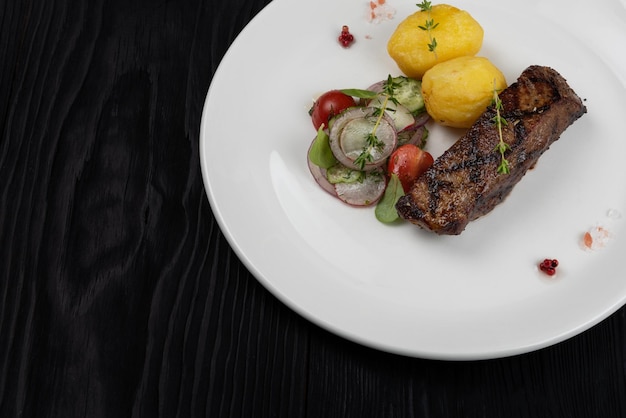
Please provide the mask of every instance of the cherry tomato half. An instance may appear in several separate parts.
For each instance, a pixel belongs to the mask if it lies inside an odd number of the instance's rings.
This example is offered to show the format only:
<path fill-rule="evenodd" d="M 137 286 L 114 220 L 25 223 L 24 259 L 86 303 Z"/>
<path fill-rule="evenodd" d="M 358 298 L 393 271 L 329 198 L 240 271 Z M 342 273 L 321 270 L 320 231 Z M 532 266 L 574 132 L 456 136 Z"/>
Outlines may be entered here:
<path fill-rule="evenodd" d="M 313 124 L 317 131 L 322 124 L 328 126 L 329 119 L 348 108 L 356 105 L 355 100 L 350 96 L 345 94 L 338 90 L 331 90 L 321 95 L 315 102 L 309 113 L 311 116 Z"/>
<path fill-rule="evenodd" d="M 433 164 L 434 160 L 431 154 L 421 149 L 417 146 L 412 144 L 406 144 L 397 148 L 390 157 L 388 163 L 388 173 L 397 175 L 405 192 L 408 193 L 415 180 Z"/>

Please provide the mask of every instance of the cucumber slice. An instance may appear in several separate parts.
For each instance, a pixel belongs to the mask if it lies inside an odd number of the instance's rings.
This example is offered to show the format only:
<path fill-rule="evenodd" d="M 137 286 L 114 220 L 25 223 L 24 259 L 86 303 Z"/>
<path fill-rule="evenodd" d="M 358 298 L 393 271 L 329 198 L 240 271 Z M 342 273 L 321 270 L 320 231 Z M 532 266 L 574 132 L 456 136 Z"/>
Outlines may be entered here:
<path fill-rule="evenodd" d="M 365 176 L 365 172 L 353 169 L 345 166 L 341 164 L 337 164 L 327 169 L 326 176 L 328 180 L 331 184 L 344 183 L 349 183 L 358 182 L 363 180 Z"/>
<path fill-rule="evenodd" d="M 392 78 L 394 84 L 393 97 L 410 112 L 415 115 L 424 111 L 425 107 L 421 89 L 421 81 L 411 78 L 409 78 L 402 76 Z"/>

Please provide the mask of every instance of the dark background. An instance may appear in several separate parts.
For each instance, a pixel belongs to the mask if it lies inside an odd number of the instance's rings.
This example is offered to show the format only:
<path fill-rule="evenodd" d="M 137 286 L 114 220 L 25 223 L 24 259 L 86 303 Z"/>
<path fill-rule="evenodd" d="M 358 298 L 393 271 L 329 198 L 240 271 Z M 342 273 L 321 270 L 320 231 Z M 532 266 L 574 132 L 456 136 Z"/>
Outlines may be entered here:
<path fill-rule="evenodd" d="M 626 417 L 625 341 L 626 324 L 624 308 L 591 330 L 556 346 L 510 358 L 473 362 L 444 362 L 401 357 L 363 347 L 326 332 L 292 312 L 261 287 L 234 255 L 216 224 L 204 192 L 199 163 L 198 138 L 203 103 L 212 75 L 234 37 L 269 0 L 106 1 L 2 0 L 0 6 L 0 417 L 9 417 L 449 417 Z"/>

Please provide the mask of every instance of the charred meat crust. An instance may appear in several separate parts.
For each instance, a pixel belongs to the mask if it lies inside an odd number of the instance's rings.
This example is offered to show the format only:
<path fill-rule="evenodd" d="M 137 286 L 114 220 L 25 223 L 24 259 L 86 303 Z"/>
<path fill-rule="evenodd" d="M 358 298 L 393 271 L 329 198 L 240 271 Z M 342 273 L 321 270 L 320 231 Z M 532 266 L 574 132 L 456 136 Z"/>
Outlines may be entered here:
<path fill-rule="evenodd" d="M 586 112 L 585 106 L 563 77 L 552 68 L 540 66 L 531 66 L 522 72 L 517 81 L 499 94 L 503 107 L 501 114 L 508 122 L 503 127 L 503 139 L 510 147 L 506 154 L 510 170 L 510 174 L 497 174 L 501 156 L 495 147 L 499 142 L 499 136 L 493 120 L 496 113 L 494 108 L 490 106 L 465 135 L 438 158 L 430 169 L 417 179 L 410 192 L 399 200 L 396 207 L 401 217 L 421 227 L 439 234 L 458 235 L 464 230 L 469 222 L 489 212 L 507 197 L 513 188 L 564 130 Z"/>

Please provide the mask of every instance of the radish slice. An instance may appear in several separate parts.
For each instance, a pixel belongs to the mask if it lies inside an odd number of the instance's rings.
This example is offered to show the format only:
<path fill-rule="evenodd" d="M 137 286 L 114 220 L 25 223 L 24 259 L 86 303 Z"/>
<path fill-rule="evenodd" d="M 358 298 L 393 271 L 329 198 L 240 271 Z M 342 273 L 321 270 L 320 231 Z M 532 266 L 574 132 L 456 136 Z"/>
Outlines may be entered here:
<path fill-rule="evenodd" d="M 408 109 L 402 105 L 394 102 L 385 98 L 385 96 L 380 95 L 369 102 L 368 106 L 374 108 L 381 108 L 384 106 L 386 112 L 394 122 L 397 131 L 401 131 L 415 124 L 415 119 Z"/>
<path fill-rule="evenodd" d="M 397 144 L 397 133 L 393 121 L 385 113 L 378 123 L 378 116 L 374 116 L 375 109 L 364 107 L 349 108 L 337 117 L 329 134 L 329 142 L 331 149 L 337 160 L 347 167 L 364 171 L 370 171 L 384 164 L 386 159 L 393 151 Z M 382 143 L 380 147 L 372 147 L 368 145 L 367 139 L 376 126 L 376 138 Z M 358 163 L 358 159 L 364 153 L 369 153 L 368 162 L 361 167 Z"/>
<path fill-rule="evenodd" d="M 386 177 L 382 169 L 378 168 L 365 174 L 364 180 L 360 182 L 344 183 L 338 183 L 334 185 L 337 197 L 347 204 L 354 206 L 370 206 L 378 202 L 383 195 L 386 187 Z"/>

